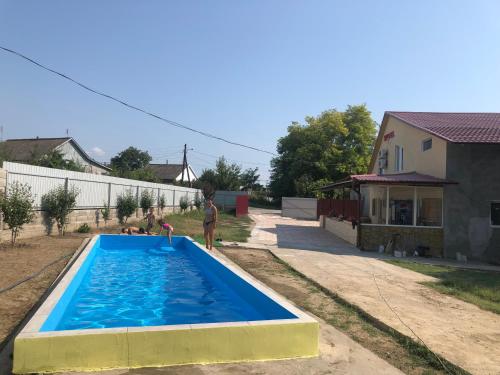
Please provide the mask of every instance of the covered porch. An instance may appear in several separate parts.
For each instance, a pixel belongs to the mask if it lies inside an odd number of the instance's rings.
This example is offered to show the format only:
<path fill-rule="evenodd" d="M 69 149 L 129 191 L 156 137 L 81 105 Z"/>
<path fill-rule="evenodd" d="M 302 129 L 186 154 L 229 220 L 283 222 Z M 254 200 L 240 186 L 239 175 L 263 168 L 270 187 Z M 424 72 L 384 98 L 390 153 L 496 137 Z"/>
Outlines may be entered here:
<path fill-rule="evenodd" d="M 398 251 L 407 255 L 413 255 L 416 251 L 420 255 L 441 257 L 443 253 L 443 187 L 453 182 L 431 176 L 414 173 L 379 175 L 373 174 L 353 175 L 341 181 L 322 187 L 321 191 L 326 192 L 338 189 L 350 189 L 349 198 L 358 200 L 359 214 L 356 243 L 359 248 L 365 250 L 378 250 L 382 248 L 389 252 Z"/>

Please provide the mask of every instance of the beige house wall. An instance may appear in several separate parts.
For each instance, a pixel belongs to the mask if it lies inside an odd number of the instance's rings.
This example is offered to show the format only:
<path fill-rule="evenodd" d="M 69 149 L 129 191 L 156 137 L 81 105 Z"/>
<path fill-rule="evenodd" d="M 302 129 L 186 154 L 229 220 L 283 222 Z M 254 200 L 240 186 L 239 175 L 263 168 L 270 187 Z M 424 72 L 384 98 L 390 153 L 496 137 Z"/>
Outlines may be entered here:
<path fill-rule="evenodd" d="M 391 116 L 390 115 L 384 127 L 384 123 L 380 129 L 381 134 L 377 143 L 374 152 L 377 157 L 370 173 L 379 173 L 378 156 L 379 150 L 388 150 L 388 165 L 383 174 L 405 173 L 414 172 L 429 175 L 440 178 L 446 178 L 446 148 L 447 142 L 440 138 L 433 136 L 428 133 L 413 127 Z M 403 157 L 404 159 L 402 171 L 396 171 L 395 148 L 396 145 L 403 147 Z M 432 138 L 432 148 L 426 151 L 422 151 L 422 141 Z M 384 140 L 384 135 L 389 134 L 394 131 L 394 137 Z"/>

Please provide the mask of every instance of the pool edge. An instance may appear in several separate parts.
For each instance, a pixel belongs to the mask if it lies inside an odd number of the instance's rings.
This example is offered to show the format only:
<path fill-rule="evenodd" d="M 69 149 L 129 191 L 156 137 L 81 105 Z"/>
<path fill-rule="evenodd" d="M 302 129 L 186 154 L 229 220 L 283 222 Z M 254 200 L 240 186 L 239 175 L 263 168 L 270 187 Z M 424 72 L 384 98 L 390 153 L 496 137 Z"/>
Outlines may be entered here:
<path fill-rule="evenodd" d="M 99 329 L 38 332 L 41 326 L 89 254 L 98 239 L 98 235 L 91 239 L 67 273 L 14 341 L 14 364 L 13 373 L 77 371 L 94 371 L 108 369 L 170 366 L 172 365 L 240 362 L 313 357 L 318 356 L 319 323 L 309 315 L 296 307 L 287 300 L 228 260 L 222 258 L 193 242 L 202 251 L 209 255 L 277 303 L 296 315 L 296 319 L 219 323 L 175 325 L 167 326 Z"/>

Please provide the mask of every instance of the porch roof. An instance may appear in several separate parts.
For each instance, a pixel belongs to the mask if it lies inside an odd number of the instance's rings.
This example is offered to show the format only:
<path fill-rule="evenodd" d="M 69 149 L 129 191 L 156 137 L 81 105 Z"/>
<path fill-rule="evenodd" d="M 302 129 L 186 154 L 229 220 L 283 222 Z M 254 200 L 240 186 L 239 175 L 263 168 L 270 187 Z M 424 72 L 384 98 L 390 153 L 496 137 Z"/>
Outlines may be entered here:
<path fill-rule="evenodd" d="M 400 185 L 423 186 L 442 186 L 448 184 L 455 184 L 456 182 L 414 172 L 409 173 L 391 174 L 379 175 L 371 174 L 352 175 L 344 179 L 334 183 L 326 185 L 320 188 L 321 191 L 329 191 L 340 188 L 347 187 L 355 187 L 364 184 L 387 184 Z"/>

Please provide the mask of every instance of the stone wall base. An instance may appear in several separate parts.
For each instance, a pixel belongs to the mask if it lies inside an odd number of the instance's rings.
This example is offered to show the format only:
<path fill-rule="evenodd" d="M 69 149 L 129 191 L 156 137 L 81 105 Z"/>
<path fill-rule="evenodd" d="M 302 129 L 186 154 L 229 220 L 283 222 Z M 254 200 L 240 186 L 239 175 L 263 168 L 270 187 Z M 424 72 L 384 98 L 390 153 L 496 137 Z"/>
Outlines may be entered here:
<path fill-rule="evenodd" d="M 73 211 L 69 216 L 69 221 L 66 228 L 67 233 L 75 231 L 84 223 L 88 224 L 91 228 L 104 228 L 104 221 L 99 209 L 78 209 Z M 37 211 L 33 222 L 24 226 L 18 237 L 18 239 L 35 237 L 54 234 L 58 234 L 57 226 L 54 221 L 51 226 L 47 221 L 43 211 Z M 11 235 L 11 231 L 6 223 L 0 223 L 0 240 L 5 241 L 10 241 Z M 111 209 L 111 219 L 107 223 L 108 226 L 120 224 L 116 215 L 116 209 Z M 127 220 L 130 222 L 143 219 L 142 210 L 138 209 L 134 215 Z M 174 212 L 174 207 L 167 207 L 163 210 L 163 214 Z M 155 215 L 159 218 L 160 214 L 160 210 L 155 208 Z"/>
<path fill-rule="evenodd" d="M 406 250 L 408 255 L 412 255 L 409 251 L 413 251 L 417 246 L 426 246 L 430 248 L 430 254 L 434 257 L 443 257 L 443 228 L 411 227 L 404 227 L 369 225 L 361 224 L 361 249 L 366 250 L 378 250 L 380 245 L 386 246 L 395 234 L 399 234 L 396 245 L 402 250 Z"/>

